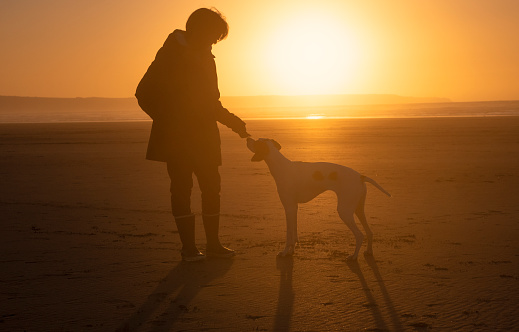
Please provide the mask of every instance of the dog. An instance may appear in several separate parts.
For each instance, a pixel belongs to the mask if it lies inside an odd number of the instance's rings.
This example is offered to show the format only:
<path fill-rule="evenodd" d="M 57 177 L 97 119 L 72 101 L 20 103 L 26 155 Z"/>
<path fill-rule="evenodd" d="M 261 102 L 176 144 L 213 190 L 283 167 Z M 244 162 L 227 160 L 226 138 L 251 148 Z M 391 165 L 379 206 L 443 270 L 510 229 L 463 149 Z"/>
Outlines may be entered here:
<path fill-rule="evenodd" d="M 250 137 L 247 140 L 247 147 L 254 154 L 251 160 L 255 162 L 265 161 L 276 183 L 278 194 L 285 211 L 287 231 L 285 248 L 277 255 L 282 256 L 293 255 L 298 238 L 297 231 L 297 216 L 298 204 L 308 202 L 327 190 L 335 191 L 338 200 L 337 209 L 340 217 L 353 233 L 356 240 L 356 247 L 354 253 L 348 257 L 348 260 L 357 260 L 360 249 L 364 240 L 364 236 L 355 223 L 354 215 L 356 215 L 365 230 L 368 242 L 365 255 L 373 255 L 373 234 L 367 223 L 364 208 L 367 190 L 366 182 L 370 183 L 390 197 L 392 196 L 376 182 L 372 179 L 359 173 L 348 167 L 336 164 L 324 162 L 307 162 L 291 161 L 280 152 L 281 145 L 273 139 L 260 138 L 256 140 Z"/>

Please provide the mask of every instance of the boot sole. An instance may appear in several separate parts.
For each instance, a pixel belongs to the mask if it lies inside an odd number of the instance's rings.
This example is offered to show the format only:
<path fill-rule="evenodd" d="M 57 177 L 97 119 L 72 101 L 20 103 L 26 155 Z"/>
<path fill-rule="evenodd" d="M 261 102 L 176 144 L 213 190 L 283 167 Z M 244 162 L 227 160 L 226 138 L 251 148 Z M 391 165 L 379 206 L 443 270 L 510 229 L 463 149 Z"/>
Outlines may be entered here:
<path fill-rule="evenodd" d="M 202 257 L 184 257 L 183 256 L 182 261 L 187 262 L 196 262 L 205 260 L 207 258 L 204 256 L 200 256 Z"/>

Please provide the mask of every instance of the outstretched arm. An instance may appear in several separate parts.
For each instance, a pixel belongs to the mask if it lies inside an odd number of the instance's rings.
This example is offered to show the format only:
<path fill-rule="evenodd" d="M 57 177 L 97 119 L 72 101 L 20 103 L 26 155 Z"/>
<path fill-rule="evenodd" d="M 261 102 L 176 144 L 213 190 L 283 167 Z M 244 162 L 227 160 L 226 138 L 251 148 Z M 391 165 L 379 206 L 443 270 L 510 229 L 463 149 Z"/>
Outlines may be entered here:
<path fill-rule="evenodd" d="M 238 134 L 241 138 L 245 138 L 251 136 L 251 135 L 247 133 L 246 128 L 246 123 L 237 116 L 226 109 L 222 105 L 219 100 L 216 109 L 217 121 L 223 124 L 231 129 Z"/>

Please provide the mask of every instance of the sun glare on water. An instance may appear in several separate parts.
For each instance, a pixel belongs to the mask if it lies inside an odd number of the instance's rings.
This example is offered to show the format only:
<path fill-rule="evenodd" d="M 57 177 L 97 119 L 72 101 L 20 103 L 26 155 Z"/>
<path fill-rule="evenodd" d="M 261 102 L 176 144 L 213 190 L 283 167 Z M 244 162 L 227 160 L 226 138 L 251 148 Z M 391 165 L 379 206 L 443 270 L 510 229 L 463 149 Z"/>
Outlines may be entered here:
<path fill-rule="evenodd" d="M 344 88 L 356 81 L 359 65 L 362 60 L 362 49 L 359 39 L 343 20 L 339 19 L 336 14 L 324 12 L 295 13 L 275 28 L 265 59 L 268 70 L 272 72 L 273 84 L 277 85 L 281 94 L 303 95 L 308 94 L 329 94 L 344 93 Z"/>
<path fill-rule="evenodd" d="M 306 116 L 306 119 L 314 119 L 312 120 L 319 119 L 323 119 L 324 117 L 323 115 L 313 114 Z"/>

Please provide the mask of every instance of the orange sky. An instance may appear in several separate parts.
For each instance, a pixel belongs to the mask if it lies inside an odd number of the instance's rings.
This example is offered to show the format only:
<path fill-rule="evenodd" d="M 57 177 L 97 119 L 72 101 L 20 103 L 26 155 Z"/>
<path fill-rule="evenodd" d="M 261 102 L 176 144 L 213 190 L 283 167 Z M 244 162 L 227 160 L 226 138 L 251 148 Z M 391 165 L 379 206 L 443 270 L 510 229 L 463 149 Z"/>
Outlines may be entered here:
<path fill-rule="evenodd" d="M 447 97 L 455 101 L 519 99 L 519 0 L 438 0 L 432 1 L 398 0 L 334 1 L 330 0 L 310 1 L 267 0 L 259 1 L 217 0 L 212 1 L 132 0 L 0 0 L 0 95 L 56 97 L 132 97 L 136 85 L 166 37 L 174 28 L 183 28 L 190 13 L 197 8 L 215 6 L 226 16 L 231 27 L 229 37 L 214 47 L 222 95 L 345 94 L 394 94 L 424 97 Z"/>

